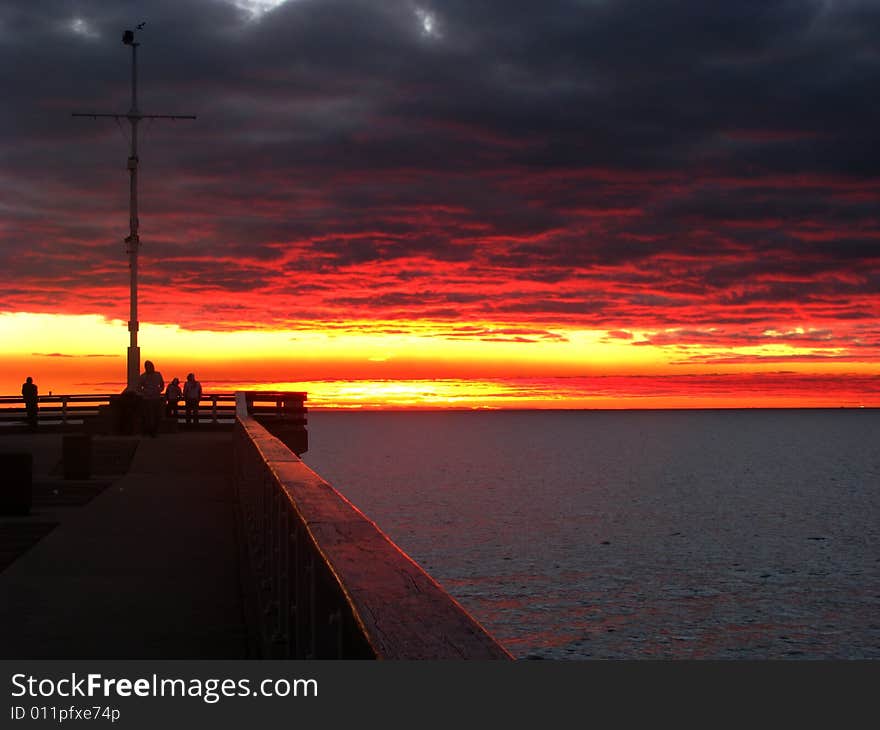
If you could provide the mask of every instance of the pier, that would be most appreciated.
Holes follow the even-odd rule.
[[[431,577],[350,502],[299,459],[307,447],[305,394],[259,394],[240,392],[202,410],[207,422],[191,429],[167,422],[157,439],[105,430],[112,420],[99,406],[61,425],[41,408],[42,423],[35,432],[9,427],[0,436],[0,460],[29,453],[32,501],[26,513],[0,515],[0,655],[19,659],[512,659],[511,655]],[[75,445],[88,451],[88,474],[71,474],[65,467]]]

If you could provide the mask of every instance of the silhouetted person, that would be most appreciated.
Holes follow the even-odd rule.
[[[202,387],[199,381],[196,380],[193,373],[189,373],[183,388],[183,395],[185,407],[185,417],[187,425],[198,425],[198,420],[199,402],[202,396]]]
[[[32,377],[28,376],[22,386],[21,392],[26,408],[26,419],[29,426],[33,429],[37,428],[38,420],[38,387],[33,381]]]
[[[153,363],[147,359],[144,364],[145,371],[139,376],[138,391],[142,398],[143,429],[144,433],[153,437],[157,435],[162,412],[164,381],[160,372],[156,370]]]
[[[182,396],[182,391],[179,384],[179,379],[175,377],[168,386],[165,391],[166,411],[166,416],[177,419],[178,415],[179,401]]]

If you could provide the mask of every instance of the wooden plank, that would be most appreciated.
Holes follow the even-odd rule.
[[[375,526],[361,521],[311,524],[310,531],[327,563],[339,578],[343,589],[365,630],[370,643],[379,658],[388,659],[512,659],[511,655],[427,573]]]

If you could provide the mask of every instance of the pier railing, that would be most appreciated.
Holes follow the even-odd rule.
[[[255,583],[262,654],[267,658],[480,659],[512,659],[511,655],[482,628],[449,594],[348,500],[314,472],[248,412],[246,394],[239,394],[234,432],[234,473]]]
[[[100,421],[119,394],[63,394],[40,396],[38,400],[37,427],[66,430],[78,430],[94,426],[100,430]],[[285,424],[287,428],[305,425],[304,393],[297,393],[270,391],[245,391],[249,412],[261,419],[271,427],[273,421]],[[236,395],[232,393],[204,394],[200,400],[197,423],[231,427],[235,420],[236,410]],[[0,429],[19,430],[28,427],[26,409],[21,396],[0,396]],[[181,399],[177,423],[185,423],[183,404]],[[112,424],[103,424],[107,430],[112,430]]]
[[[71,426],[82,424],[85,419],[96,417],[100,407],[108,405],[112,396],[107,394],[84,395],[80,394],[68,394],[66,395],[50,395],[40,396],[38,400],[38,425]],[[21,396],[0,396],[0,426],[9,427],[26,424],[26,409]]]

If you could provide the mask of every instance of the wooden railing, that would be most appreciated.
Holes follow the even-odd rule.
[[[38,400],[37,426],[77,429],[90,421],[99,417],[103,409],[109,407],[112,400],[118,398],[118,394],[66,394],[40,396]],[[306,409],[302,406],[307,394],[298,392],[262,391],[244,391],[250,413],[268,422],[274,419],[282,420],[289,426],[306,424]],[[235,419],[236,402],[234,393],[203,394],[199,405],[198,422],[232,426]],[[27,427],[27,412],[21,396],[0,396],[0,428]],[[177,423],[185,423],[183,404],[181,400]]]
[[[99,407],[108,405],[112,396],[108,394],[85,395],[81,394],[67,394],[65,395],[46,395],[38,397],[38,425],[52,425],[71,426],[81,424],[85,418],[98,416]],[[21,396],[0,396],[0,426],[25,425],[27,421],[25,405]]]
[[[240,395],[233,438],[234,474],[257,594],[261,647],[263,658],[486,659],[512,660],[512,656],[421,568],[357,508],[313,471],[248,413],[246,396]]]

